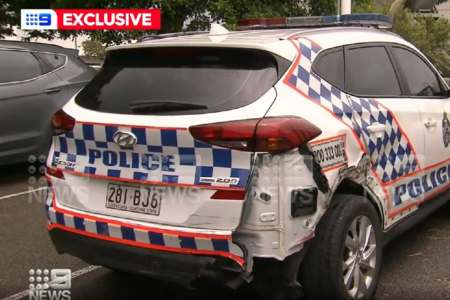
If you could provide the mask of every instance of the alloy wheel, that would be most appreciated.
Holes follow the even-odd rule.
[[[358,216],[351,224],[346,236],[346,239],[344,244],[343,267],[343,276],[344,284],[350,296],[355,299],[360,299],[366,294],[372,283],[377,262],[377,257],[376,253],[377,249],[377,241],[373,225],[369,218],[365,216]]]

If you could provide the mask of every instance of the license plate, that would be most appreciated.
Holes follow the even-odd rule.
[[[121,210],[152,215],[160,215],[160,210],[162,195],[162,190],[154,188],[142,187],[136,187],[124,185],[110,184],[108,186],[106,202],[106,208]]]

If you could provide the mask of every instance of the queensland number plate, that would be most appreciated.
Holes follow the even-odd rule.
[[[151,188],[136,187],[124,185],[110,184],[108,186],[106,202],[106,208],[121,210],[152,215],[159,215],[162,197],[162,190]]]

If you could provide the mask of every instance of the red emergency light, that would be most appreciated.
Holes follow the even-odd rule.
[[[391,17],[386,15],[374,13],[363,13],[359,14],[338,15],[318,16],[295,17],[275,18],[264,18],[246,19],[238,20],[237,24],[238,30],[262,29],[267,28],[285,28],[318,27],[341,26],[350,26],[354,25],[361,26],[370,26],[378,28],[388,28],[392,27],[393,21]]]

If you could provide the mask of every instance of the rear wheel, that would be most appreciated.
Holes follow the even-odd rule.
[[[299,280],[303,287],[307,299],[312,300],[318,299],[325,300],[368,300],[372,299],[377,287],[381,268],[382,253],[381,240],[381,226],[377,212],[373,204],[367,199],[361,196],[351,195],[336,195],[333,204],[325,214],[316,229],[316,235],[310,246],[301,268]]]

